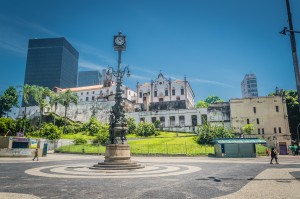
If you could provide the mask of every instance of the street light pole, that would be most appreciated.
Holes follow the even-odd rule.
[[[299,134],[298,127],[300,126],[300,122],[297,126],[297,144],[299,147]]]
[[[290,34],[291,47],[292,51],[293,61],[294,68],[296,80],[296,84],[298,96],[298,103],[299,113],[300,111],[300,76],[298,62],[296,47],[295,32],[298,33],[298,31],[294,31],[293,26],[292,20],[292,16],[290,7],[290,3],[289,0],[286,0],[287,11],[289,24],[289,29],[288,31]],[[286,29],[285,27],[285,31],[287,31]]]

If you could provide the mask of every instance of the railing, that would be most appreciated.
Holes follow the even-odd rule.
[[[203,155],[214,154],[214,147],[210,146],[198,146],[186,144],[133,144],[135,145],[130,145],[131,150],[131,154],[142,155]],[[70,144],[68,145],[62,146],[55,149],[56,152],[74,153],[97,154],[104,154],[105,152],[105,146],[100,145],[96,144],[90,144],[74,145]]]

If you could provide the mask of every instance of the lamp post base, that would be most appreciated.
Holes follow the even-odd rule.
[[[136,162],[131,161],[130,158],[130,146],[127,144],[111,144],[106,146],[106,151],[105,158],[104,162],[100,162],[92,167],[90,167],[90,169],[107,170],[127,170],[144,168],[144,166]]]

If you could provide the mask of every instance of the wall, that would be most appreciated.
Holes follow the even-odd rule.
[[[231,99],[230,102],[231,120],[231,124],[235,131],[242,134],[242,127],[246,125],[248,119],[250,123],[254,125],[254,132],[252,132],[252,135],[259,137],[267,141],[267,144],[274,146],[279,144],[279,142],[286,143],[286,145],[289,145],[291,141],[290,133],[289,129],[287,111],[286,106],[285,99],[279,96],[270,96],[266,97],[249,98],[235,99]],[[273,132],[275,127],[277,133]],[[276,110],[276,105],[278,108],[278,113]],[[281,129],[281,133],[279,132],[279,128]],[[256,111],[254,113],[254,106]],[[264,133],[261,132],[264,131]]]

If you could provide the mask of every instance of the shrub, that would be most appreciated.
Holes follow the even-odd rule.
[[[40,131],[38,130],[39,131],[34,131],[28,132],[26,133],[26,137],[36,137],[34,138],[42,137],[40,135]]]
[[[211,145],[213,140],[219,138],[232,138],[234,137],[233,130],[231,129],[226,129],[224,125],[220,126],[213,126],[209,124],[211,123],[208,123],[198,127],[197,131],[198,135],[196,139],[196,141],[200,144],[207,144]]]
[[[136,126],[135,121],[133,117],[131,117],[127,119],[127,134],[135,134],[137,126],[136,128]]]
[[[155,128],[159,128],[161,123],[160,120],[156,120],[154,123]]]
[[[136,132],[136,135],[140,136],[144,136],[147,137],[153,135],[157,135],[156,129],[153,123],[141,122],[139,122]]]
[[[73,141],[75,145],[86,144],[87,144],[87,139],[81,136],[78,136],[74,138]]]
[[[60,129],[58,127],[51,123],[43,123],[41,129],[40,128],[41,133],[41,137],[47,138],[47,139],[51,140],[58,139],[60,138],[62,133]]]
[[[95,119],[97,118],[91,117],[89,121],[83,124],[81,130],[84,131],[89,132],[89,135],[94,136],[98,134],[100,132],[107,130],[107,134],[108,132],[108,127],[106,127],[107,125],[102,124]]]

